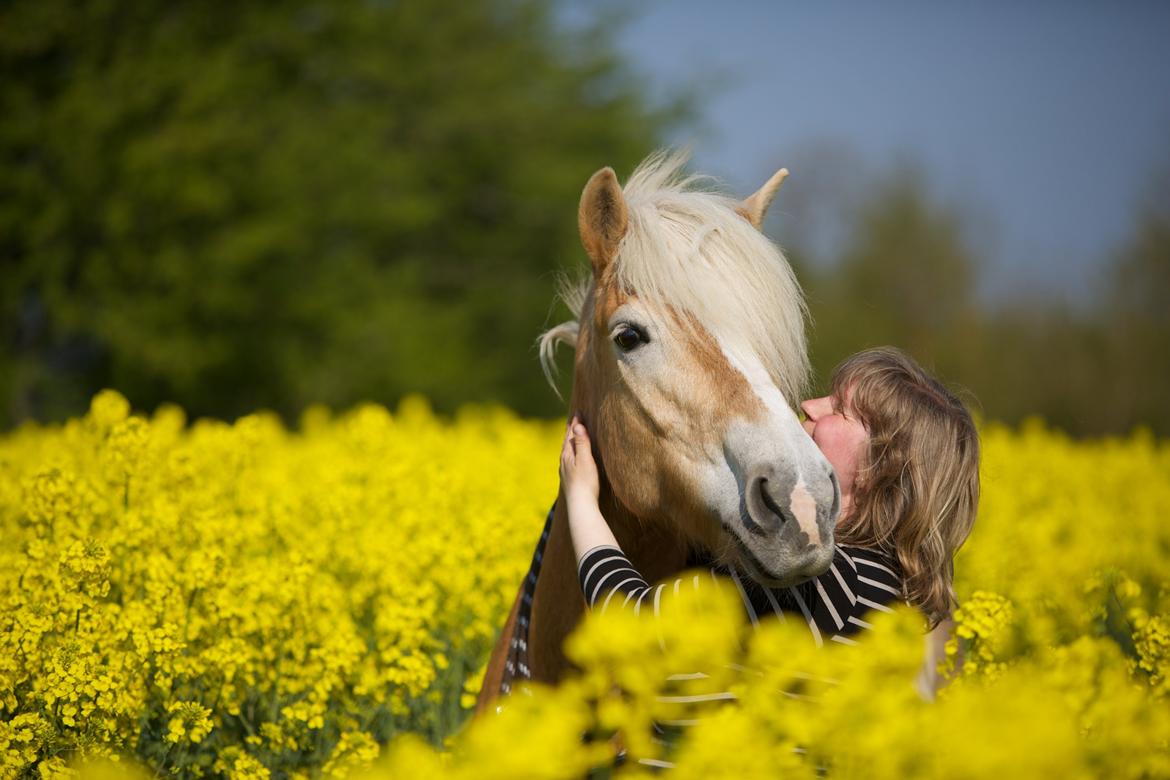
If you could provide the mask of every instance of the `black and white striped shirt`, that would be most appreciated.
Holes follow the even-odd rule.
[[[789,588],[768,588],[755,583],[734,567],[707,567],[706,575],[696,574],[650,586],[618,547],[600,546],[588,551],[581,559],[578,573],[585,599],[591,608],[612,609],[616,606],[639,614],[644,610],[657,616],[663,591],[698,588],[706,577],[728,576],[736,586],[753,627],[769,615],[785,621],[787,615],[803,618],[818,646],[828,641],[854,645],[853,635],[872,625],[864,619],[871,610],[890,612],[892,603],[903,600],[902,581],[897,564],[889,555],[877,550],[848,546],[837,546],[829,570],[806,582]]]

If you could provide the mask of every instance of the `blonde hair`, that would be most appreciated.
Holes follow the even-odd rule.
[[[958,398],[907,355],[890,346],[862,351],[843,362],[834,372],[831,393],[838,399],[850,398],[851,406],[869,432],[869,444],[860,466],[852,498],[852,510],[837,526],[837,543],[879,548],[896,558],[902,568],[905,597],[925,613],[932,627],[948,616],[956,602],[953,589],[953,556],[970,534],[976,516],[980,490],[979,470],[980,446],[977,431],[968,409]]]

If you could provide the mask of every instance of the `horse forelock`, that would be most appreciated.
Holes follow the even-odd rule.
[[[809,370],[805,337],[806,308],[799,284],[779,248],[737,212],[739,201],[725,194],[701,187],[709,178],[684,175],[685,153],[653,155],[634,172],[624,189],[629,215],[629,229],[614,263],[613,284],[636,292],[639,298],[654,308],[679,311],[708,331],[724,347],[748,352],[760,361],[789,403],[796,403],[807,385]]]

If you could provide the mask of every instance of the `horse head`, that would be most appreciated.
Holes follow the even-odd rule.
[[[804,333],[805,307],[799,285],[779,249],[759,230],[767,206],[787,171],[778,172],[760,191],[743,202],[696,187],[698,179],[681,174],[685,157],[660,153],[643,162],[622,189],[612,169],[600,169],[583,189],[578,224],[593,274],[574,301],[578,321],[550,332],[543,351],[548,354],[556,340],[576,342],[573,404],[589,425],[606,487],[618,511],[610,523],[672,527],[688,543],[714,552],[725,562],[737,564],[763,584],[779,586],[818,575],[830,566],[840,494],[832,468],[802,428],[792,406],[807,381],[808,365]]]

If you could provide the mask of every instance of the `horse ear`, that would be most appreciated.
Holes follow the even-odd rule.
[[[586,184],[581,197],[578,218],[581,241],[592,262],[594,275],[598,280],[615,258],[620,243],[628,228],[628,212],[626,202],[614,171],[608,166],[595,173]]]
[[[742,215],[756,228],[762,230],[765,215],[773,199],[783,183],[789,172],[785,167],[778,171],[757,191],[753,195],[741,202],[737,210]]]

